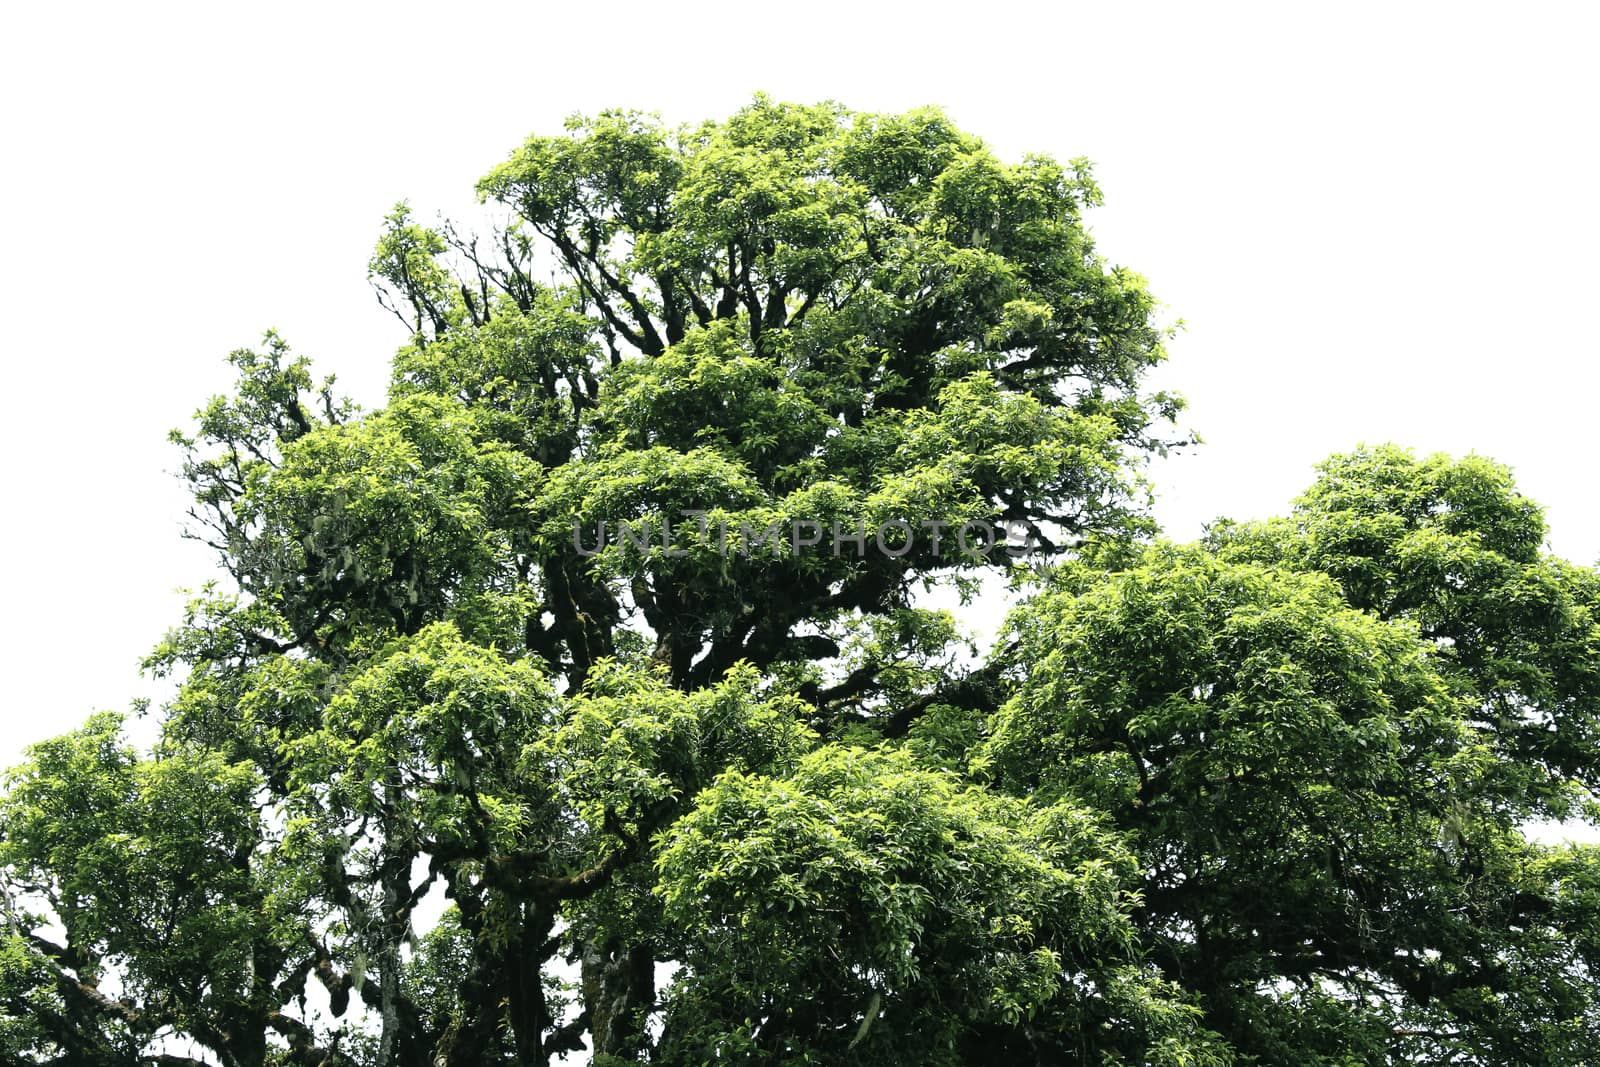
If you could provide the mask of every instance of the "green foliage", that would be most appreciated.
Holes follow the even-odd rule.
[[[1265,526],[1225,526],[1212,533],[1214,548],[1225,556],[1278,559],[1284,566],[1327,573],[1341,583],[1352,605],[1386,619],[1408,620],[1434,648],[1440,670],[1473,705],[1471,717],[1483,744],[1493,747],[1514,779],[1504,783],[1503,804],[1520,817],[1566,818],[1576,814],[1569,782],[1593,790],[1600,782],[1595,753],[1600,741],[1600,583],[1595,572],[1543,554],[1544,524],[1539,507],[1517,492],[1506,469],[1478,456],[1456,461],[1441,455],[1420,459],[1401,449],[1385,446],[1333,457],[1287,521]]]
[[[923,768],[906,755],[825,746],[784,779],[729,771],[699,797],[694,811],[666,833],[657,864],[666,920],[676,932],[687,976],[673,987],[667,1003],[668,1055],[689,1062],[924,1064],[1003,1063],[1073,1048],[1137,990],[1149,995],[1155,986],[1134,964],[1129,887],[1136,870],[1131,856],[1089,811],[1063,804],[1040,810]],[[1194,1037],[1190,1014],[1175,1005],[1163,1014],[1175,1033],[1140,1032],[1135,1041],[1138,1062],[1163,1062],[1154,1050],[1166,1039]]]
[[[1597,819],[1600,575],[1543,555],[1542,516],[1495,464],[1371,448],[1332,458],[1287,519],[1216,525],[1197,546],[1152,539],[1141,462],[1164,449],[1180,401],[1141,384],[1165,353],[1142,280],[1100,258],[1084,224],[1101,195],[1085,162],[1005,161],[934,109],[878,116],[758,98],[727,120],[674,129],[641,113],[607,112],[526,142],[477,186],[511,220],[477,236],[417,222],[403,203],[386,220],[368,273],[405,328],[386,407],[358,412],[277,337],[229,357],[240,378],[178,442],[197,536],[218,550],[227,579],[203,587],[145,664],[179,683],[148,752],[131,747],[115,714],[31,749],[0,797],[0,1062],[98,1067],[444,1067],[590,1061],[599,1064],[1583,1064],[1600,1044],[1600,850],[1530,841],[1529,820]],[[968,601],[993,576],[1028,592],[987,660],[953,613],[919,598],[942,584]],[[967,522],[1025,531],[1034,559],[962,542]],[[875,545],[874,531],[897,522],[916,536]]]
[[[1494,465],[1382,449],[1333,458],[1289,521],[1215,527],[1207,545],[1118,552],[1111,572],[1087,562],[1065,568],[1012,618],[1017,685],[969,761],[979,779],[1036,800],[1077,797],[1110,814],[1141,857],[1144,907],[1135,913],[1149,957],[1204,997],[1206,1019],[1242,1053],[1267,1062],[1453,1062],[1582,1063],[1599,1036],[1590,920],[1569,909],[1598,854],[1594,848],[1542,849],[1521,834],[1523,820],[1582,812],[1590,794],[1594,705],[1582,689],[1591,669],[1590,573],[1540,556],[1538,514]]]
[[[303,950],[297,942],[303,911],[312,905],[294,868],[297,859],[269,828],[261,807],[259,777],[253,768],[187,745],[167,744],[151,757],[141,757],[121,741],[121,717],[103,713],[79,731],[33,747],[30,762],[13,774],[0,809],[0,870],[5,870],[12,935],[6,946],[3,983],[12,1006],[26,1002],[33,1022],[18,1054],[57,1048],[84,1056],[83,1062],[118,1061],[165,1031],[212,1035],[221,1053],[259,1058],[283,995],[278,983],[292,981]],[[42,905],[63,934],[63,945],[28,932],[17,909]],[[115,972],[121,992],[114,997],[97,988],[101,976]]]

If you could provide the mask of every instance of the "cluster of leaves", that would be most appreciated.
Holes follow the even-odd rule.
[[[1498,466],[1377,449],[1335,458],[1287,520],[1217,526],[1199,546],[1152,541],[1139,470],[1179,403],[1140,384],[1164,353],[1141,280],[1097,256],[1081,218],[1100,198],[1084,163],[1003,162],[935,110],[874,116],[758,99],[728,120],[675,130],[638,113],[607,113],[526,143],[478,185],[511,219],[476,239],[392,214],[370,265],[382,298],[407,327],[386,407],[362,414],[278,340],[234,356],[240,387],[206,407],[184,446],[196,534],[217,548],[230,583],[204,589],[148,663],[182,678],[154,749],[134,751],[114,715],[34,748],[0,795],[0,1059],[35,1064],[409,1067],[552,1062],[818,1064],[1572,1063],[1599,1043],[1600,864],[1593,849],[1533,844],[1528,821],[1593,817],[1600,577],[1543,555],[1543,521]],[[1017,524],[1048,559],[992,656],[975,664],[953,615],[918,602],[927,583],[1024,573],[1013,558],[926,537],[898,552],[732,552],[688,523],[666,547],[658,530],[688,510],[726,527]],[[606,522],[657,531],[590,550],[573,535]]]
[[[1111,817],[1140,857],[1142,905],[1136,917],[1147,956],[1203,996],[1207,1021],[1242,1054],[1267,1062],[1583,1063],[1600,1043],[1595,897],[1600,851],[1592,846],[1539,846],[1523,833],[1530,822],[1594,819],[1600,602],[1595,573],[1541,554],[1543,518],[1499,466],[1477,457],[1459,461],[1384,447],[1333,457],[1289,518],[1256,525],[1219,523],[1200,545],[1157,544],[1067,566],[1013,617],[1016,686],[969,754],[972,773],[1001,790],[1037,799],[1080,797]]]

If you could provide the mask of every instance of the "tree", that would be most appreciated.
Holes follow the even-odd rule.
[[[477,187],[507,218],[477,236],[391,214],[369,267],[381,298],[406,327],[386,407],[359,412],[276,337],[231,357],[240,381],[181,436],[196,535],[216,548],[229,581],[205,587],[147,664],[183,680],[151,752],[129,748],[116,715],[33,749],[0,798],[0,863],[7,931],[0,947],[0,1046],[14,1062],[78,1064],[544,1064],[586,1054],[595,1062],[838,1064],[1580,1062],[1600,1030],[1593,975],[1600,868],[1591,849],[1537,847],[1520,830],[1528,819],[1593,815],[1595,575],[1540,555],[1541,519],[1497,467],[1371,449],[1334,459],[1288,521],[1216,527],[1200,546],[1160,542],[1143,510],[1142,458],[1170,447],[1179,400],[1141,385],[1164,351],[1142,280],[1098,257],[1082,220],[1100,196],[1083,162],[1003,162],[935,110],[876,116],[760,98],[725,121],[682,128],[615,111],[527,141]],[[974,660],[955,617],[918,596],[939,582],[970,598],[992,573],[1025,593],[992,655]]]
[[[1087,798],[1129,836],[1141,861],[1142,907],[1136,915],[1149,956],[1203,997],[1207,1021],[1240,1053],[1266,1062],[1583,1063],[1600,1043],[1595,916],[1600,849],[1534,845],[1521,830],[1530,820],[1596,817],[1596,574],[1541,555],[1543,520],[1502,468],[1479,458],[1455,461],[1384,447],[1333,457],[1289,519],[1254,525],[1218,524],[1199,546],[1157,545],[1063,568],[1015,618],[1017,685],[972,753],[980,779],[1030,799]]]

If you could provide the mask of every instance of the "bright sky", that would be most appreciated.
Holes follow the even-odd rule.
[[[1600,508],[1590,488],[1599,377],[1592,307],[1600,282],[1595,143],[1600,9],[1587,5],[1003,4],[920,5],[611,3],[539,7],[477,4],[155,5],[10,4],[0,18],[0,228],[11,250],[0,263],[7,396],[0,440],[7,506],[0,551],[6,565],[0,763],[23,744],[75,726],[89,712],[164,690],[137,676],[136,661],[178,617],[176,588],[205,580],[211,560],[177,535],[184,502],[165,435],[228,381],[221,357],[273,325],[366,404],[379,401],[398,328],[372,300],[363,268],[383,214],[403,196],[425,217],[469,208],[472,183],[531,131],[553,132],[570,111],[634,105],[686,121],[728,115],[756,90],[880,111],[936,102],[1008,156],[1030,151],[1094,159],[1109,202],[1091,220],[1105,254],[1145,274],[1174,317],[1187,321],[1164,381],[1191,397],[1190,422],[1210,443],[1159,470],[1162,519],[1181,537],[1212,516],[1258,517],[1281,512],[1323,455],[1364,440],[1491,455],[1514,466],[1524,489],[1548,506],[1555,550],[1585,563],[1600,557]]]

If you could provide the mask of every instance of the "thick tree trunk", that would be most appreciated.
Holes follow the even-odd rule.
[[[519,1064],[546,1067],[549,1055],[545,1047],[545,1034],[553,1024],[544,992],[542,966],[549,953],[543,948],[554,926],[553,915],[541,909],[537,903],[528,903],[524,910],[524,921],[518,938],[506,960],[510,985],[509,1010]]]
[[[624,1060],[640,1060],[650,1045],[644,1023],[655,1002],[653,951],[649,945],[621,946],[585,945],[581,960],[583,997],[590,1020],[596,1058],[605,1055]]]

